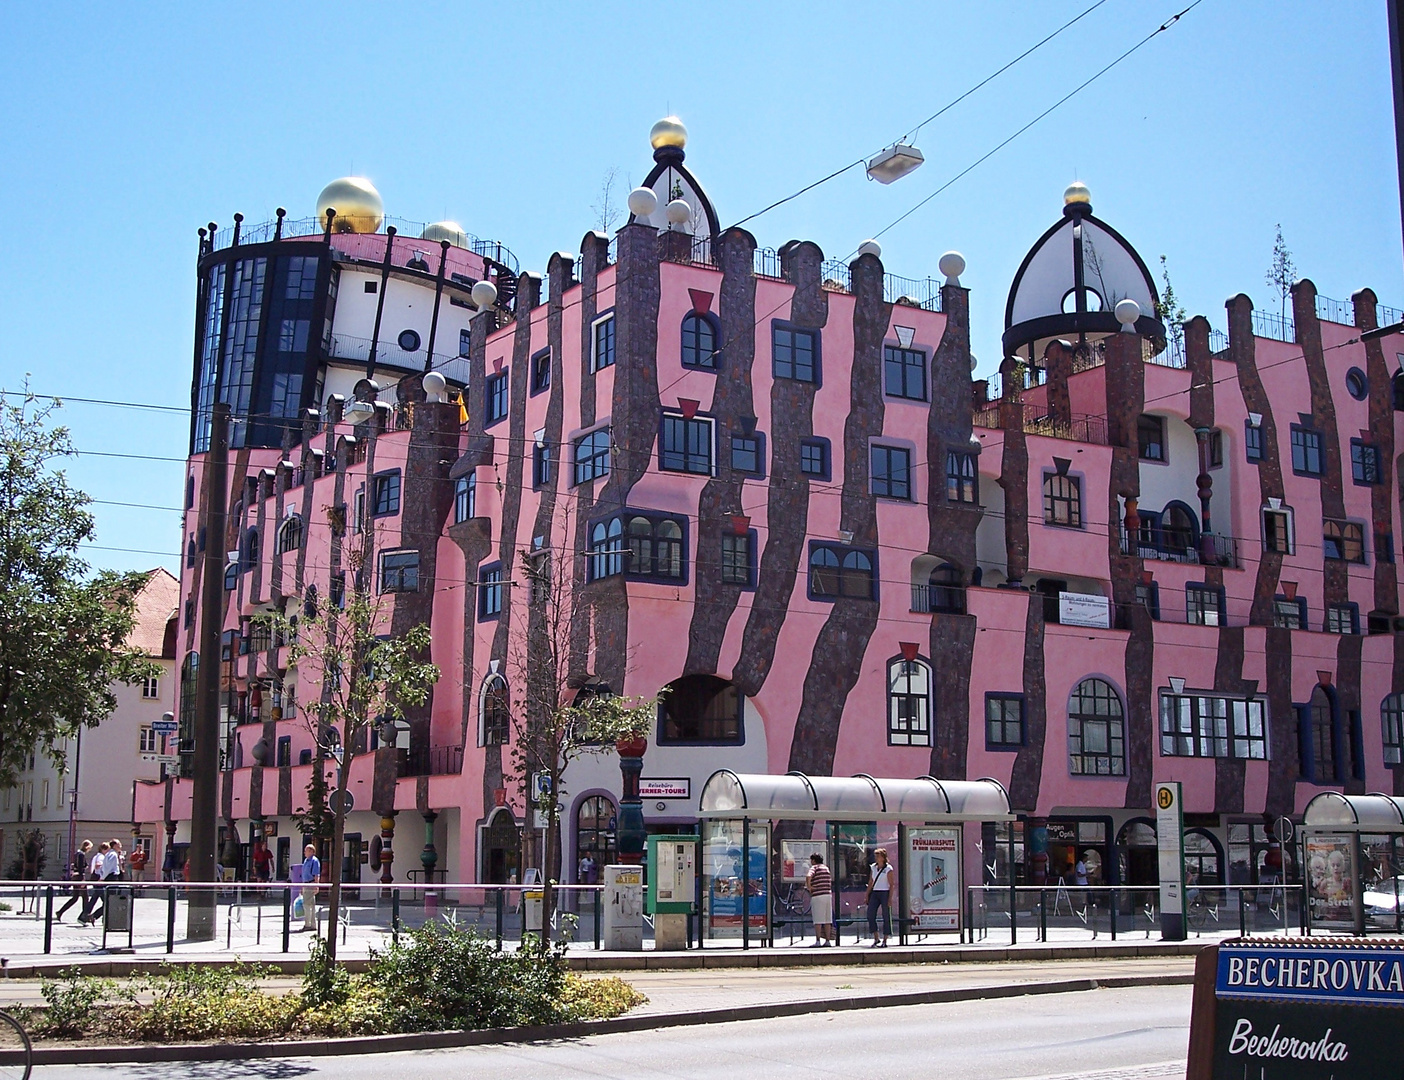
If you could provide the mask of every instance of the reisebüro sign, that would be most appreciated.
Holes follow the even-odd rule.
[[[1246,1075],[1259,1080],[1343,1080],[1348,1077],[1377,1078],[1399,1075],[1399,1034],[1404,1025],[1404,947],[1380,945],[1281,945],[1266,943],[1219,946],[1216,964],[1213,1051],[1213,1077],[1240,1080]]]

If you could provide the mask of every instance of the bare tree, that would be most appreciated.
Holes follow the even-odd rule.
[[[619,205],[615,198],[615,187],[619,180],[620,169],[616,166],[610,166],[604,173],[598,192],[596,202],[591,204],[591,210],[594,215],[599,231],[609,234],[621,213]]]
[[[527,587],[528,617],[525,632],[514,637],[507,656],[515,685],[523,688],[519,707],[512,712],[512,758],[522,782],[537,777],[533,788],[542,794],[535,807],[544,828],[541,948],[546,948],[555,901],[552,874],[559,861],[560,805],[563,778],[571,763],[583,757],[610,753],[618,742],[641,737],[651,728],[657,699],[620,697],[615,690],[571,674],[569,658],[573,594],[570,549],[543,546],[522,550],[520,563]],[[590,557],[626,558],[621,552]],[[568,521],[563,536],[574,535]]]
[[[335,787],[327,801],[331,809],[332,835],[328,860],[329,886],[327,953],[330,963],[336,960],[336,929],[341,897],[341,872],[350,775],[355,758],[365,750],[372,725],[402,719],[405,709],[424,705],[439,677],[439,668],[426,660],[430,650],[430,628],[422,623],[399,635],[388,634],[388,611],[371,584],[374,561],[374,528],[366,526],[361,543],[348,549],[348,588],[336,602],[311,599],[304,604],[301,621],[295,622],[282,612],[261,617],[276,633],[291,642],[289,661],[298,666],[298,679],[321,684],[319,699],[305,701],[301,711],[315,740],[313,785],[325,784],[325,776],[319,776],[329,757],[337,762]]]
[[[1157,306],[1156,316],[1166,328],[1175,355],[1183,355],[1184,330],[1183,325],[1186,319],[1186,311],[1179,301],[1168,272],[1167,258],[1163,253],[1160,257],[1161,276],[1163,288]]]
[[[1278,222],[1270,267],[1265,276],[1265,282],[1274,288],[1280,300],[1280,313],[1284,321],[1288,299],[1297,276],[1297,271],[1290,252],[1285,243],[1281,226]]]

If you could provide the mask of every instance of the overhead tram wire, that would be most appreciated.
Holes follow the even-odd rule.
[[[973,86],[968,89],[911,129],[904,133],[899,141],[910,141],[924,127],[1055,38],[1073,25],[1108,1],[1097,0],[1093,4]],[[872,154],[867,154],[843,166],[819,180],[813,182],[734,223],[730,228],[737,228],[859,166],[864,164]],[[881,147],[872,153],[880,152]]]
[[[947,181],[873,236],[875,240],[902,222],[1002,149],[1139,50],[1160,34],[1175,25],[1184,16],[1204,1],[1194,0],[1187,7],[1173,16],[1056,102]]]

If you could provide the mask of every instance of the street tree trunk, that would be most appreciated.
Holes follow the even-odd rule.
[[[336,960],[337,934],[341,897],[347,790],[352,762],[354,755],[344,741],[343,763],[339,770],[335,796],[333,839],[327,862],[329,875],[328,929],[326,943],[328,962],[334,964]]]

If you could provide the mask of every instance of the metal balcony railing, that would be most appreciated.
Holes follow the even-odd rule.
[[[413,747],[401,754],[398,770],[399,777],[457,774],[462,771],[464,747],[460,745],[449,745],[433,747]]]
[[[1213,533],[1203,533],[1197,539],[1174,530],[1144,529],[1132,537],[1123,526],[1121,530],[1121,553],[1152,560],[1236,568],[1240,566],[1236,538],[1223,536]]]

